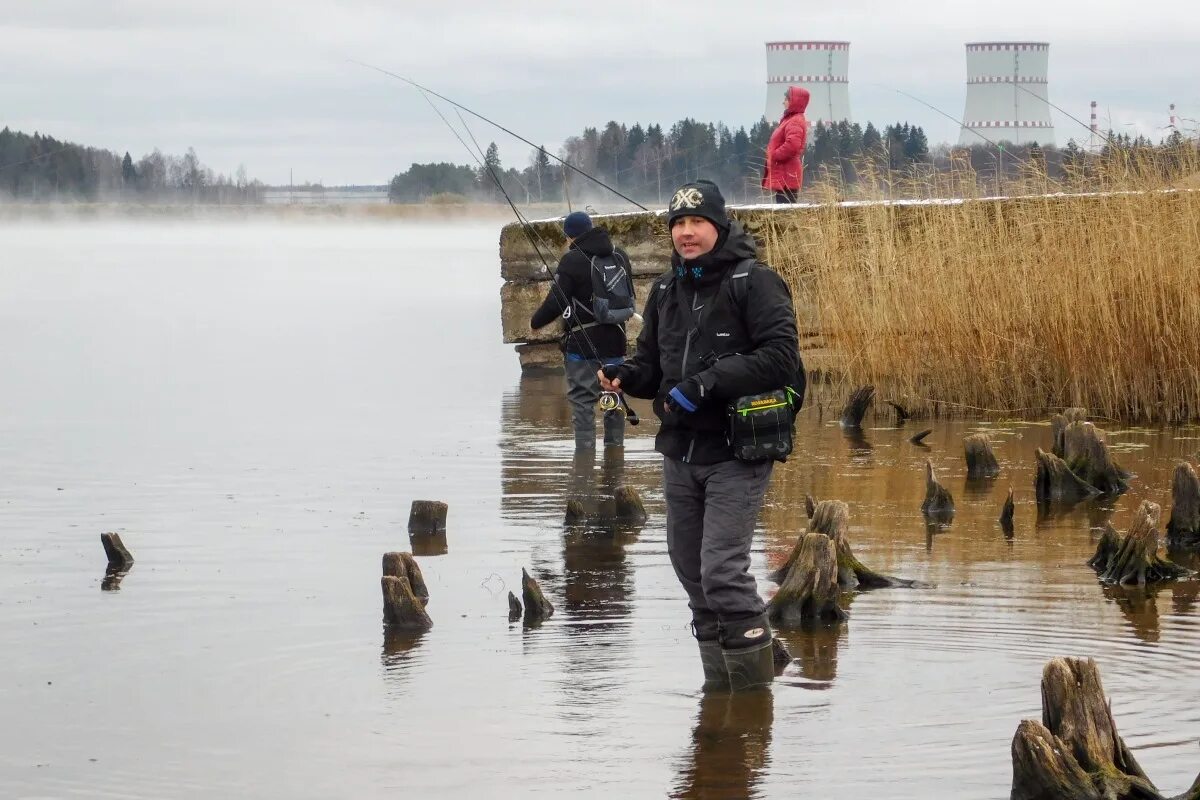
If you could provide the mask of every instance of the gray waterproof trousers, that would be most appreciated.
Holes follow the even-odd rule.
[[[596,360],[568,360],[564,363],[567,385],[567,396],[571,409],[576,448],[595,448],[595,417],[597,403],[601,392],[597,373],[603,363]],[[623,446],[625,416],[619,411],[610,411],[604,413],[604,446]],[[619,363],[622,359],[618,358],[612,360]]]
[[[765,614],[765,606],[758,594],[754,577],[749,572],[753,532],[771,475],[773,461],[752,464],[731,460],[709,465],[695,465],[664,457],[664,488],[666,503],[668,552],[675,571],[688,596],[697,638],[702,640],[717,638],[718,623],[742,620]]]

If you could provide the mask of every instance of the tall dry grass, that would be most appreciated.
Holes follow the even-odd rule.
[[[769,262],[788,277],[799,302],[814,306],[824,344],[844,367],[834,393],[854,384],[874,383],[884,398],[903,399],[912,407],[1031,414],[1077,404],[1097,415],[1129,421],[1172,423],[1200,418],[1200,191],[1183,188],[1200,170],[1195,147],[1188,145],[1166,158],[1161,152],[1094,158],[1064,179],[1052,181],[1034,163],[1023,180],[1002,187],[1009,199],[987,199],[981,181],[968,172],[918,177],[905,187],[873,175],[874,198],[958,196],[962,200],[913,204],[893,202],[837,203],[844,190],[831,184],[825,204],[805,215],[778,215],[761,230]]]

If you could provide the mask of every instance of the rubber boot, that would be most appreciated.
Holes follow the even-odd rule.
[[[724,662],[728,672],[729,688],[734,692],[769,686],[773,680],[775,674],[771,638],[761,643],[745,648],[733,650],[726,649],[722,651]]]
[[[772,633],[765,615],[758,615],[737,620],[721,620],[719,640],[722,646],[724,658],[730,679],[730,689],[735,692],[768,685],[772,682],[775,674],[772,641]]]
[[[703,691],[707,692],[720,691],[730,691],[730,678],[721,646],[716,639],[698,642],[704,677]]]

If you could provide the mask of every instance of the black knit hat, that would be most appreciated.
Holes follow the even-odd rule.
[[[724,230],[729,229],[730,221],[726,213],[725,201],[718,187],[709,180],[700,180],[680,186],[671,198],[667,220],[669,230],[679,218],[686,216],[698,216],[706,219],[719,229]]]

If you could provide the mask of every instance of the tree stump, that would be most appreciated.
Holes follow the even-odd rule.
[[[1038,502],[1073,503],[1101,494],[1099,489],[1085,482],[1072,472],[1065,462],[1057,456],[1037,448],[1035,452],[1036,461],[1035,494]]]
[[[1051,417],[1052,443],[1051,452],[1059,458],[1065,458],[1065,430],[1072,423],[1086,421],[1087,414],[1086,409],[1075,407],[1064,409],[1062,414],[1056,414]]]
[[[446,503],[438,501],[414,500],[411,505],[408,526],[409,535],[424,535],[445,532],[448,507]]]
[[[384,602],[384,621],[400,629],[412,631],[424,631],[432,627],[432,622],[420,600],[415,595],[407,578],[385,575],[380,578]]]
[[[805,510],[807,518],[811,520],[814,516],[816,503],[814,499],[811,495],[807,494],[805,496]]]
[[[508,598],[509,613],[508,617],[510,622],[514,622],[520,619],[523,615],[523,609],[521,604],[512,591],[508,591]]]
[[[615,519],[620,524],[642,525],[646,522],[647,516],[641,497],[635,488],[628,486],[617,486],[614,492],[615,508]]]
[[[847,616],[838,604],[837,562],[834,542],[822,534],[809,532],[804,534],[799,544],[800,550],[787,576],[768,605],[768,614],[771,621],[780,626],[794,626],[811,619],[840,620]]]
[[[539,622],[553,615],[554,607],[546,598],[536,580],[523,567],[522,574],[522,593],[524,604],[524,618],[527,623]]]
[[[900,426],[911,417],[911,413],[901,404],[888,400],[887,404],[891,406],[895,411],[897,419],[897,426]]]
[[[577,499],[570,499],[567,503],[564,521],[564,525],[575,525],[584,523],[586,519],[586,509],[583,502]]]
[[[794,660],[791,656],[786,646],[781,639],[775,636],[772,640],[772,658],[776,677],[780,676],[783,672]]]
[[[933,432],[933,429],[925,429],[912,436],[909,441],[913,444],[925,447],[929,446],[923,441],[927,436]]]
[[[873,397],[875,390],[873,384],[857,388],[853,391],[843,409],[841,419],[841,426],[849,428],[856,428],[861,427],[862,420]]]
[[[1013,489],[1010,487],[999,518],[999,522],[1006,536],[1012,538],[1014,531],[1013,520],[1015,509]]]
[[[929,519],[945,522],[952,521],[955,511],[952,495],[936,479],[931,461],[926,459],[926,495],[921,508],[924,515]]]
[[[974,480],[986,478],[993,478],[999,475],[1000,467],[992,449],[990,441],[985,433],[977,433],[964,438],[965,454],[967,469],[967,478]]]
[[[128,571],[134,563],[134,559],[122,542],[119,534],[114,532],[106,532],[101,534],[101,539],[106,555],[109,568],[115,571]]]
[[[847,504],[841,501],[822,501],[816,506],[808,532],[824,534],[834,542],[837,565],[837,581],[840,589],[909,588],[930,588],[918,581],[880,574],[868,568],[857,559],[853,553],[848,538],[848,528],[849,512]],[[794,547],[785,565],[770,576],[778,583],[783,583],[795,561],[799,558],[803,543],[803,535]]]
[[[1192,465],[1185,461],[1179,461],[1176,466],[1173,479],[1171,516],[1167,526],[1167,540],[1171,547],[1194,547],[1200,544],[1200,479]]]
[[[382,558],[382,575],[405,578],[408,582],[414,596],[420,601],[422,606],[427,606],[429,599],[429,592],[421,570],[412,554],[405,552],[390,552],[384,554]]]
[[[1133,584],[1140,585],[1184,577],[1190,574],[1189,570],[1159,555],[1159,538],[1157,527],[1161,513],[1159,505],[1144,500],[1136,514],[1128,534],[1122,540],[1111,525],[1107,525],[1093,557],[1087,563],[1099,572],[1101,581],[1105,583],[1127,585]]]
[[[1072,422],[1064,431],[1064,461],[1075,475],[1105,495],[1120,494],[1129,488],[1128,480],[1129,474],[1113,462],[1102,432],[1089,422]]]
[[[1012,743],[1013,778],[1010,800],[1165,800],[1139,765],[1118,733],[1108,700],[1104,696],[1098,668],[1092,659],[1054,658],[1044,668],[1041,688],[1043,721],[1024,720],[1020,723]],[[1200,800],[1200,780],[1199,776],[1190,789],[1176,800]]]

